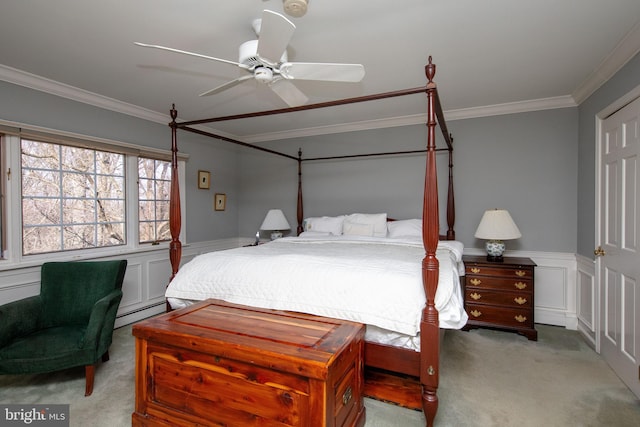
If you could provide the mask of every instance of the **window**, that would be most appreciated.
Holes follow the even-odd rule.
[[[166,241],[171,239],[169,224],[169,207],[171,180],[171,162],[148,158],[138,157],[138,164],[139,233],[139,243]]]
[[[22,189],[22,213],[23,255],[122,245],[126,245],[125,184],[125,156],[121,154],[23,139],[21,145]]]

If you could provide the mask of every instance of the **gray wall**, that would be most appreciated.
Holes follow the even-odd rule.
[[[170,128],[166,125],[136,118],[23,87],[0,81],[0,119],[123,142],[169,150],[171,146]],[[187,223],[186,238],[187,242],[205,241],[220,238],[234,237],[238,235],[237,172],[237,149],[225,143],[182,131],[178,139],[179,150],[190,155],[186,168],[186,181]],[[197,171],[200,169],[212,171],[212,184],[210,190],[197,190]],[[230,196],[227,200],[227,209],[223,212],[213,212],[213,196],[214,192],[227,192]],[[167,112],[167,123],[171,120]]]
[[[456,237],[468,247],[482,247],[483,243],[472,236],[484,210],[496,207],[508,209],[522,232],[522,239],[507,243],[510,249],[546,251],[575,252],[576,243],[577,133],[577,107],[527,113],[454,121],[447,123],[455,139],[454,172],[456,199]],[[303,183],[305,202],[305,216],[334,215],[353,212],[386,212],[394,218],[412,218],[421,216],[424,172],[424,156],[412,157],[401,156],[376,159],[325,161],[317,163],[303,163]],[[295,206],[297,162],[286,159],[275,159],[267,154],[242,152],[240,167],[244,171],[240,181],[240,235],[253,235],[268,208],[282,208],[291,225],[295,227]],[[410,126],[278,141],[263,145],[294,155],[302,148],[305,157],[377,151],[392,151],[424,148],[426,141],[426,126]],[[439,185],[443,194],[446,183],[446,155],[439,160]],[[440,197],[441,228],[445,228],[444,198]]]
[[[640,55],[639,54],[579,107],[454,121],[448,123],[455,140],[455,180],[458,238],[468,247],[482,247],[473,234],[483,211],[495,207],[508,208],[522,232],[523,238],[508,243],[509,249],[574,252],[590,257],[594,248],[595,194],[595,115],[640,83]],[[180,132],[179,149],[191,155],[187,165],[187,241],[193,242],[237,236],[253,236],[268,208],[282,208],[293,228],[295,224],[297,162],[245,149],[239,149],[215,140]],[[305,216],[335,215],[347,212],[386,212],[397,218],[418,217],[421,213],[422,178],[424,171],[424,157],[399,157],[394,158],[303,163]],[[143,120],[0,81],[0,119],[18,122],[158,148],[170,149],[170,133],[166,125]],[[402,127],[278,141],[264,144],[295,156],[300,146],[306,157],[334,154],[423,148],[426,138],[425,126]],[[212,171],[211,190],[197,190],[196,179],[198,169]],[[217,192],[227,193],[227,209],[223,212],[213,212],[213,194]],[[440,188],[445,185],[444,167],[440,166]]]
[[[640,54],[638,54],[630,61],[612,78],[580,105],[579,110],[578,197],[578,218],[577,253],[590,258],[594,258],[595,240],[595,200],[596,136],[596,115],[601,111],[622,97],[640,84]]]

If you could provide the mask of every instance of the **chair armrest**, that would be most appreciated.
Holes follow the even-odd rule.
[[[120,289],[115,289],[107,295],[96,302],[93,307],[85,334],[82,340],[79,344],[80,348],[91,347],[96,347],[106,321],[108,321],[112,324],[115,320],[116,311],[123,294]],[[113,317],[113,319],[107,319],[107,317]]]
[[[37,295],[5,304],[0,307],[0,349],[17,337],[25,335],[37,330],[42,306],[42,301],[39,295]]]

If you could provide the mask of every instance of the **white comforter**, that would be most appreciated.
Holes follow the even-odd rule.
[[[302,312],[354,321],[413,336],[418,335],[422,309],[426,301],[422,281],[421,261],[425,257],[422,242],[417,240],[353,237],[340,236],[316,238],[284,238],[262,245],[208,253],[198,256],[181,268],[166,290],[166,298],[173,299],[201,300],[212,298],[245,305]],[[460,328],[466,323],[467,317],[463,306],[457,265],[461,258],[462,246],[459,242],[440,242],[436,256],[440,264],[440,277],[435,303],[439,313],[440,326],[444,328]]]

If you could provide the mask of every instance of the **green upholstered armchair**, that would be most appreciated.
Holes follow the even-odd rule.
[[[109,358],[108,351],[112,338],[117,309],[122,297],[122,285],[127,264],[126,260],[112,261],[84,262],[49,262],[42,265],[40,295],[16,301],[0,306],[0,374],[22,374],[51,372],[78,366],[85,366],[86,384],[85,395],[89,396],[93,390],[95,367],[100,358],[105,363]]]

